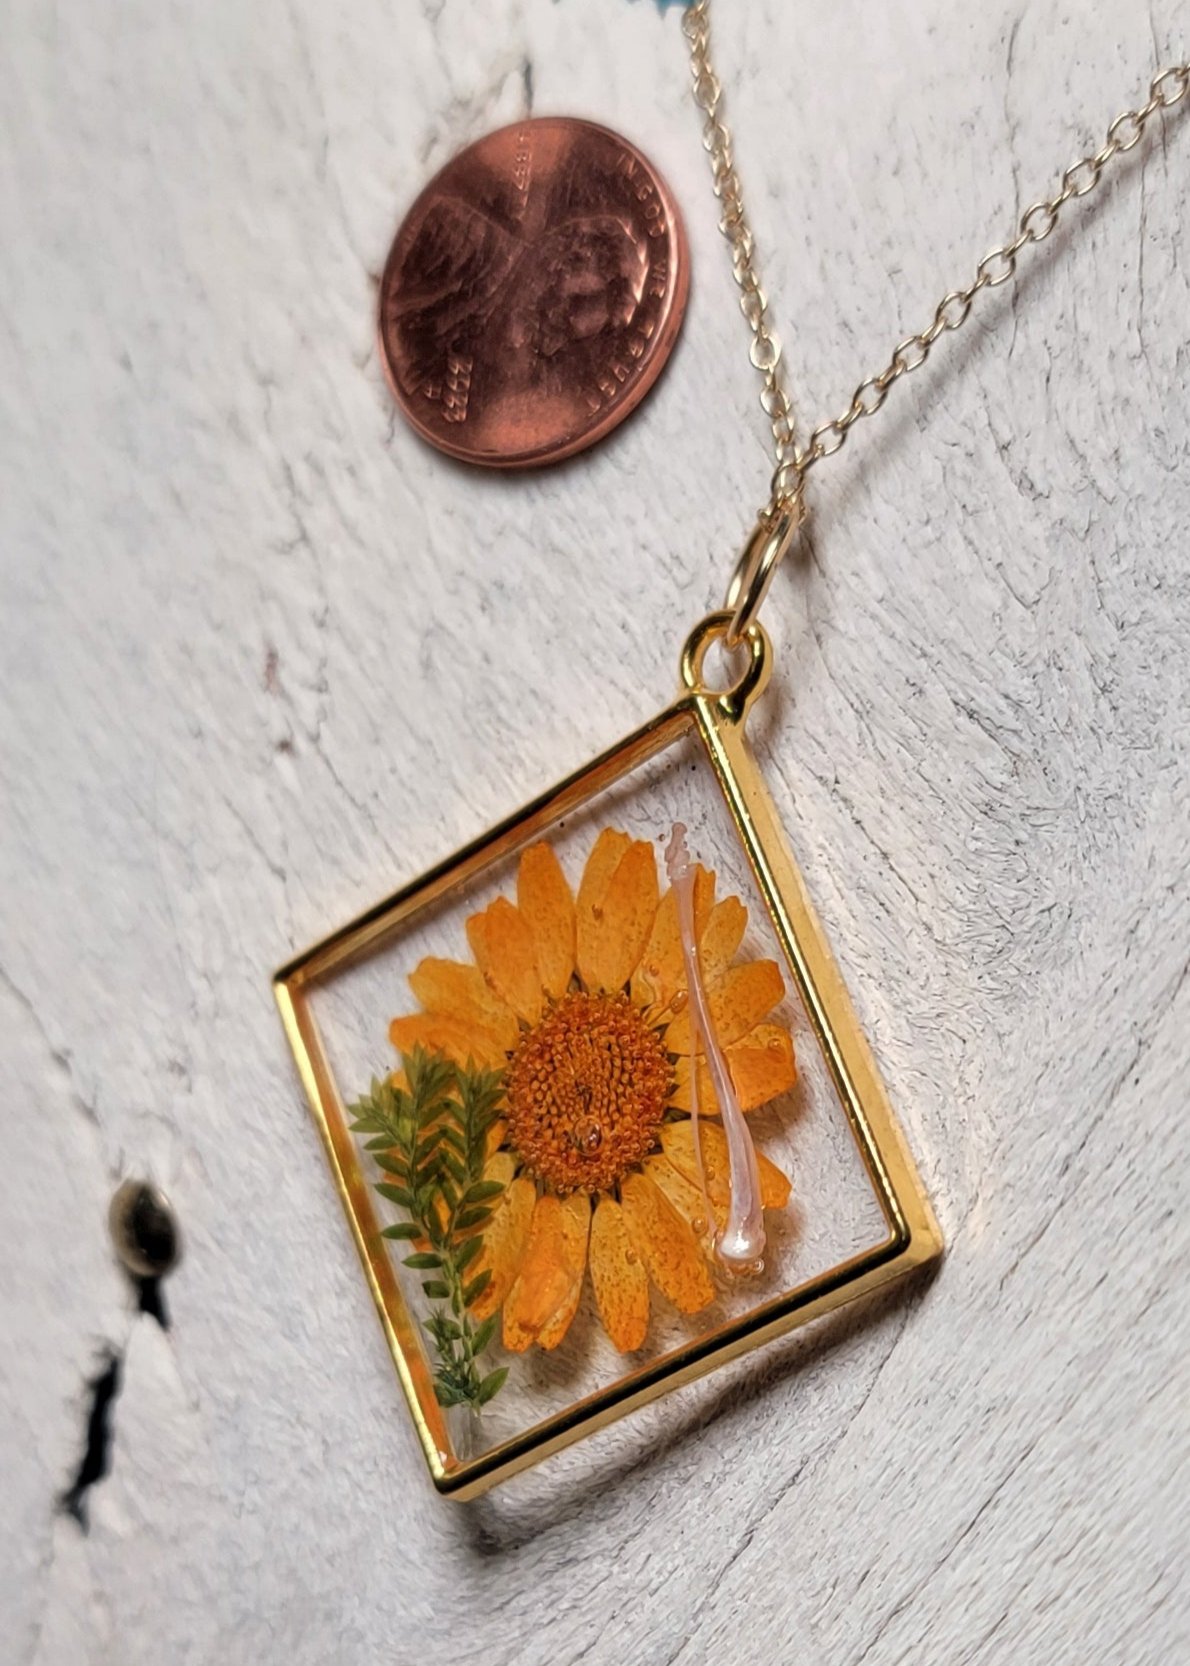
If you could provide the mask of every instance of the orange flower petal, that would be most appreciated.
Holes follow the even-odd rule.
[[[791,1089],[796,1081],[797,1071],[792,1038],[784,1024],[759,1024],[748,1034],[725,1049],[730,1074],[742,1109],[748,1111],[768,1103]]]
[[[464,1024],[477,1026],[498,1035],[507,1051],[511,1049],[517,1037],[518,1030],[515,1016],[508,1006],[490,989],[477,966],[427,956],[409,976],[409,985],[425,1011],[453,1019]]]
[[[728,969],[742,942],[748,919],[747,909],[737,896],[729,895],[716,904],[710,913],[699,939],[699,962],[704,980],[708,985],[717,980]]]
[[[682,1313],[694,1313],[714,1300],[714,1290],[706,1260],[692,1229],[646,1173],[630,1173],[621,1184],[621,1198],[625,1221],[631,1241],[643,1260],[651,1279]]]
[[[786,1207],[789,1201],[792,1187],[789,1177],[773,1162],[758,1152],[757,1156],[761,1193],[762,1208],[779,1209]]]
[[[490,1269],[493,1278],[469,1311],[479,1321],[493,1313],[503,1304],[519,1272],[536,1199],[536,1187],[528,1177],[522,1175],[511,1180],[483,1232],[483,1247],[476,1261],[473,1276]],[[487,1169],[491,1178],[502,1178],[502,1173],[493,1172],[496,1157],[489,1159]],[[511,1155],[502,1153],[497,1155],[512,1164]]]
[[[389,1029],[389,1037],[394,1048],[403,1055],[410,1055],[419,1045],[430,1052],[440,1052],[459,1065],[465,1065],[470,1061],[483,1068],[496,1068],[506,1063],[506,1052],[499,1036],[477,1025],[466,1024],[454,1019],[431,1013],[418,1013],[392,1019]]]
[[[519,1272],[504,1303],[503,1338],[505,1347],[514,1352],[525,1352],[563,1306],[571,1294],[573,1272],[566,1259],[565,1218],[562,1201],[554,1194],[544,1194],[536,1198]]]
[[[702,1178],[718,1220],[725,1211],[729,1196],[729,1173],[725,1140],[720,1125],[699,1119],[698,1133],[702,1162]],[[666,1157],[678,1172],[695,1186],[700,1185],[700,1170],[695,1150],[693,1124],[687,1120],[663,1124],[661,1134],[662,1148]]]
[[[787,1029],[779,1024],[762,1024],[724,1051],[741,1110],[748,1112],[766,1104],[792,1088],[797,1074],[792,1039]],[[675,1086],[670,1102],[674,1108],[693,1111],[691,1084],[696,1068],[699,1115],[718,1116],[719,1108],[707,1060],[702,1054],[693,1059],[688,1055],[678,1058],[675,1067]]]
[[[507,898],[497,897],[486,909],[470,917],[466,925],[468,941],[476,962],[488,985],[521,1018],[531,1023],[542,1011],[542,985],[536,962],[532,934],[522,914]]]
[[[604,1195],[597,1205],[592,1219],[589,1256],[593,1290],[602,1324],[613,1345],[622,1353],[632,1353],[643,1345],[647,1333],[649,1317],[648,1275],[638,1253],[633,1248],[621,1206],[612,1197]]]
[[[563,1260],[570,1276],[570,1286],[567,1294],[555,1312],[539,1332],[536,1340],[542,1348],[549,1350],[558,1346],[566,1334],[579,1305],[587,1260],[588,1240],[592,1218],[591,1199],[584,1193],[574,1193],[562,1201],[562,1250]]]
[[[556,1000],[565,993],[575,966],[575,906],[569,885],[553,850],[543,842],[526,849],[520,860],[517,881],[517,905],[529,929],[533,944],[537,969],[546,992]]]
[[[720,1123],[700,1120],[698,1133],[707,1191],[716,1212],[728,1200],[730,1193],[730,1166],[726,1135]],[[680,1173],[697,1185],[699,1174],[694,1148],[692,1123],[686,1120],[663,1124],[661,1138],[665,1155]],[[761,1153],[757,1152],[762,1207],[767,1208],[782,1208],[788,1203],[791,1187],[783,1171]]]
[[[694,1109],[692,1085],[696,1078],[698,1094],[698,1110],[700,1115],[718,1114],[718,1105],[706,1060],[703,1056],[679,1055],[674,1066],[674,1087],[669,1104],[674,1108],[691,1113]]]
[[[576,905],[576,913],[579,921],[589,918],[597,907],[601,907],[607,889],[615,870],[631,842],[625,833],[607,827],[599,834],[587,859],[580,882]]]
[[[645,1171],[682,1217],[688,1222],[706,1252],[711,1246],[713,1226],[723,1226],[726,1219],[726,1209],[723,1203],[717,1204],[708,1194],[705,1200],[701,1188],[677,1169],[663,1153],[659,1153],[644,1163]]]
[[[707,997],[711,1020],[720,1046],[726,1049],[749,1033],[784,998],[784,981],[779,967],[774,960],[760,960],[733,967],[707,988]],[[670,1022],[665,1038],[667,1049],[676,1054],[688,1054],[700,1050],[694,1046],[691,1015],[688,1005]]]
[[[641,1006],[667,1006],[678,991],[685,988],[685,967],[674,891],[670,887],[661,898],[650,934],[632,981],[632,998]],[[701,934],[711,914],[715,883],[715,874],[699,865],[695,870],[694,905],[696,934]]]
[[[622,990],[639,963],[658,908],[658,883],[654,848],[648,841],[633,841],[629,843],[601,894],[586,909],[580,907],[577,922],[577,957],[579,973],[588,990]]]

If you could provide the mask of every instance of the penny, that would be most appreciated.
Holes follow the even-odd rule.
[[[609,129],[569,117],[522,121],[488,135],[455,156],[422,191],[400,227],[385,266],[380,288],[379,335],[386,375],[402,413],[426,440],[455,457],[492,468],[520,467],[560,460],[601,440],[639,404],[666,364],[680,328],[688,287],[688,252],[680,215],[666,184],[639,150]]]

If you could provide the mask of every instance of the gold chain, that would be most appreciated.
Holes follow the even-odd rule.
[[[775,462],[769,501],[734,576],[727,603],[734,614],[728,639],[737,640],[758,609],[766,584],[800,520],[803,484],[808,469],[841,449],[855,423],[878,412],[896,380],[923,365],[941,334],[961,328],[980,292],[1013,278],[1021,252],[1051,235],[1065,204],[1094,190],[1109,164],[1138,144],[1153,114],[1175,107],[1190,92],[1190,63],[1171,65],[1152,78],[1146,103],[1117,117],[1109,126],[1103,146],[1065,169],[1054,196],[1031,204],[1020,217],[1014,238],[983,256],[968,287],[949,291],[939,303],[927,328],[900,341],[883,369],[860,382],[845,410],[815,427],[803,445],[799,443],[779,342],[769,323],[767,298],[756,266],[755,245],[733,156],[732,136],[722,116],[723,91],[711,59],[710,0],[695,0],[683,14],[682,24],[688,42],[695,103],[704,114],[703,143],[710,160],[714,192],[721,205],[720,230],[730,246],[734,278],[739,289],[741,310],[752,334],[750,357],[762,380],[760,403],[770,422]],[[758,575],[764,582],[756,595]]]

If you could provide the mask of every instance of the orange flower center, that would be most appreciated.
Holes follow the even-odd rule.
[[[560,1195],[609,1189],[656,1147],[656,1135],[673,1089],[673,1071],[659,1034],[649,1027],[625,995],[572,992],[553,1005],[520,1039],[511,1058],[505,1079],[509,1141],[538,1178]]]

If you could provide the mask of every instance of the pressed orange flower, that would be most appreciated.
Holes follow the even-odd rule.
[[[730,1185],[728,1150],[699,1028],[692,1022],[676,896],[672,886],[661,892],[653,845],[608,828],[594,842],[575,897],[550,846],[536,843],[520,857],[515,902],[500,896],[465,924],[473,963],[425,958],[409,978],[422,1011],[392,1020],[389,1039],[402,1055],[420,1047],[504,1073],[505,1105],[491,1136],[490,1176],[505,1185],[474,1266],[492,1275],[472,1311],[481,1319],[501,1308],[504,1346],[513,1351],[559,1345],[577,1311],[587,1270],[604,1330],[622,1353],[641,1348],[648,1330],[651,1284],[685,1314],[712,1302],[714,1235],[726,1220]],[[748,912],[735,895],[715,900],[715,875],[700,866],[694,874],[694,923],[707,1007],[742,1110],[753,1110],[790,1089],[796,1074],[790,1030],[771,1016],[785,995],[782,973],[774,960],[738,960]],[[772,1162],[758,1155],[762,1206],[781,1209],[788,1201],[790,1182]],[[697,1133],[690,1115],[697,1094]]]

